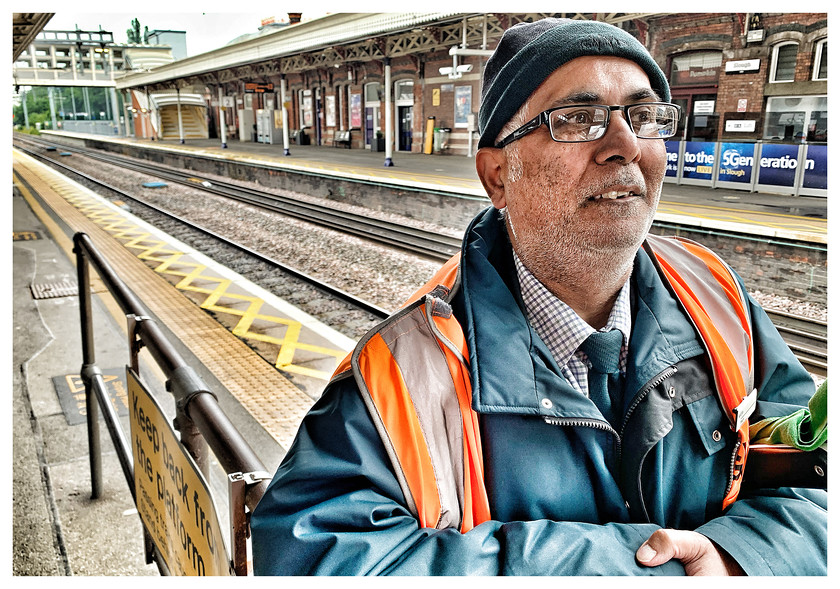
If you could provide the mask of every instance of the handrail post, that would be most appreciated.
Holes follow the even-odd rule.
[[[95,364],[95,352],[93,332],[92,309],[90,289],[90,270],[88,261],[84,254],[84,250],[76,240],[73,251],[76,255],[77,278],[79,299],[83,361],[80,373],[85,389],[86,418],[89,450],[89,456],[91,479],[91,499],[97,499],[103,495],[101,444],[99,428],[99,407],[93,391],[93,377],[97,374],[101,374]]]
[[[230,537],[232,568],[237,576],[246,576],[251,572],[247,558],[247,539],[250,535],[249,517],[246,511],[246,496],[249,488],[271,479],[270,473],[263,471],[246,473],[238,472],[228,474],[230,527],[231,531]]]

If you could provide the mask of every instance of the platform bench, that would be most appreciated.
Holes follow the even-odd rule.
[[[345,145],[349,150],[351,147],[351,133],[348,129],[348,131],[337,131],[334,136],[333,145],[334,147],[338,147],[340,145]]]

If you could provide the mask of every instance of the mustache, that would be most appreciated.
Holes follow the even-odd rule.
[[[621,170],[618,174],[606,179],[600,179],[596,184],[592,184],[581,189],[581,199],[585,200],[594,195],[601,194],[614,189],[616,186],[631,187],[641,196],[645,196],[648,191],[646,180],[641,171],[627,170]]]

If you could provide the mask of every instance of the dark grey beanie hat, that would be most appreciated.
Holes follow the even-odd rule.
[[[664,101],[670,101],[670,91],[665,75],[643,45],[630,34],[612,25],[596,21],[546,18],[533,23],[519,23],[505,31],[495,51],[488,61],[484,71],[481,104],[479,112],[479,131],[481,135],[478,148],[492,146],[504,126],[539,85],[560,66],[578,57],[597,55],[622,57],[634,61],[647,73],[652,87]]]

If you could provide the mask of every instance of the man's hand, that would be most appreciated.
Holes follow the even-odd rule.
[[[693,531],[666,529],[660,529],[653,533],[647,541],[636,551],[636,558],[640,564],[651,567],[660,565],[676,557],[684,566],[688,576],[726,576],[745,575],[744,571],[731,556],[712,542],[709,538]]]

